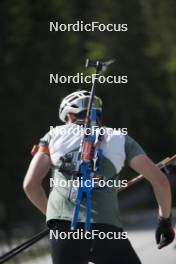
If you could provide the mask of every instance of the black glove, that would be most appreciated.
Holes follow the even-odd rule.
[[[167,218],[159,217],[158,221],[158,225],[155,234],[156,242],[158,245],[158,249],[160,249],[166,246],[171,243],[174,239],[175,235],[175,233],[172,227],[171,221],[171,217]]]

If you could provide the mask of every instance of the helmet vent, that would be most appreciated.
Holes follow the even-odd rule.
[[[71,107],[76,108],[77,108],[79,107],[75,104],[74,104],[72,105],[71,106]]]
[[[84,92],[84,95],[89,96],[90,96],[90,92]]]
[[[76,99],[78,98],[74,96],[75,97],[73,97],[68,101],[71,102]]]

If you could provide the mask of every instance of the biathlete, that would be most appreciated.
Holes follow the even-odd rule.
[[[52,170],[52,178],[58,182],[70,180],[76,165],[80,143],[83,136],[81,133],[74,133],[75,129],[80,132],[85,119],[90,93],[86,91],[77,91],[65,97],[61,103],[59,111],[59,117],[66,124],[53,128],[43,137],[40,140],[24,180],[23,187],[26,194],[31,201],[46,217],[47,224],[51,230],[57,230],[68,235],[70,231],[70,224],[73,216],[74,202],[69,198],[70,186],[57,185],[52,187],[48,199],[42,185],[42,181],[50,169]],[[128,239],[126,238],[121,220],[116,187],[99,186],[95,186],[92,191],[91,206],[91,225],[92,229],[105,234],[105,239],[101,239],[98,235],[96,237],[87,239],[85,236],[77,239],[68,236],[64,239],[54,236],[50,239],[53,264],[83,264],[91,261],[97,264],[113,264],[117,263],[130,264],[128,263],[139,264],[141,262]],[[118,180],[118,175],[124,165],[127,165],[137,172],[144,175],[147,180],[151,183],[158,205],[158,225],[156,231],[156,240],[159,250],[173,241],[175,235],[171,223],[171,192],[169,183],[166,177],[149,158],[145,153],[141,146],[133,139],[127,135],[123,135],[110,128],[104,133],[101,143],[101,148],[103,151],[103,156],[100,162],[99,178],[108,181],[109,179]],[[102,100],[98,97],[94,95],[93,106],[97,112],[97,126],[102,126]],[[83,198],[81,205],[77,227],[75,231],[84,229],[85,217],[85,202]],[[123,234],[117,238],[117,234]]]

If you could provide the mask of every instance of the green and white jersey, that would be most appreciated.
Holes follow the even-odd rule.
[[[65,182],[71,179],[72,172],[75,168],[80,144],[83,135],[81,126],[76,124],[67,124],[62,126],[58,126],[49,131],[44,137],[40,139],[39,146],[47,146],[49,150],[52,166],[52,172],[53,182]],[[125,164],[129,164],[130,160],[137,155],[144,154],[143,150],[138,143],[129,136],[125,136],[110,128],[105,127],[104,131],[105,131],[100,147],[103,151],[103,156],[101,160],[100,171],[99,173],[105,181],[111,179],[117,181],[119,180],[118,175]],[[118,227],[122,227],[117,196],[117,190],[116,186],[110,187],[105,186],[92,189],[91,210],[91,223],[97,223],[110,224]],[[73,215],[74,204],[68,199],[69,195],[69,185],[57,184],[57,186],[53,186],[49,196],[47,208],[47,221],[53,219],[71,220]],[[82,201],[79,213],[78,222],[85,222],[85,202]],[[96,138],[98,138],[98,130],[95,130]]]

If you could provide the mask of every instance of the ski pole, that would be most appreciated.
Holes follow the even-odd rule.
[[[43,238],[44,237],[49,233],[49,229],[47,228],[36,235],[34,236],[30,239],[16,247],[11,250],[0,257],[0,264],[4,263],[20,253],[31,246],[32,245]]]

